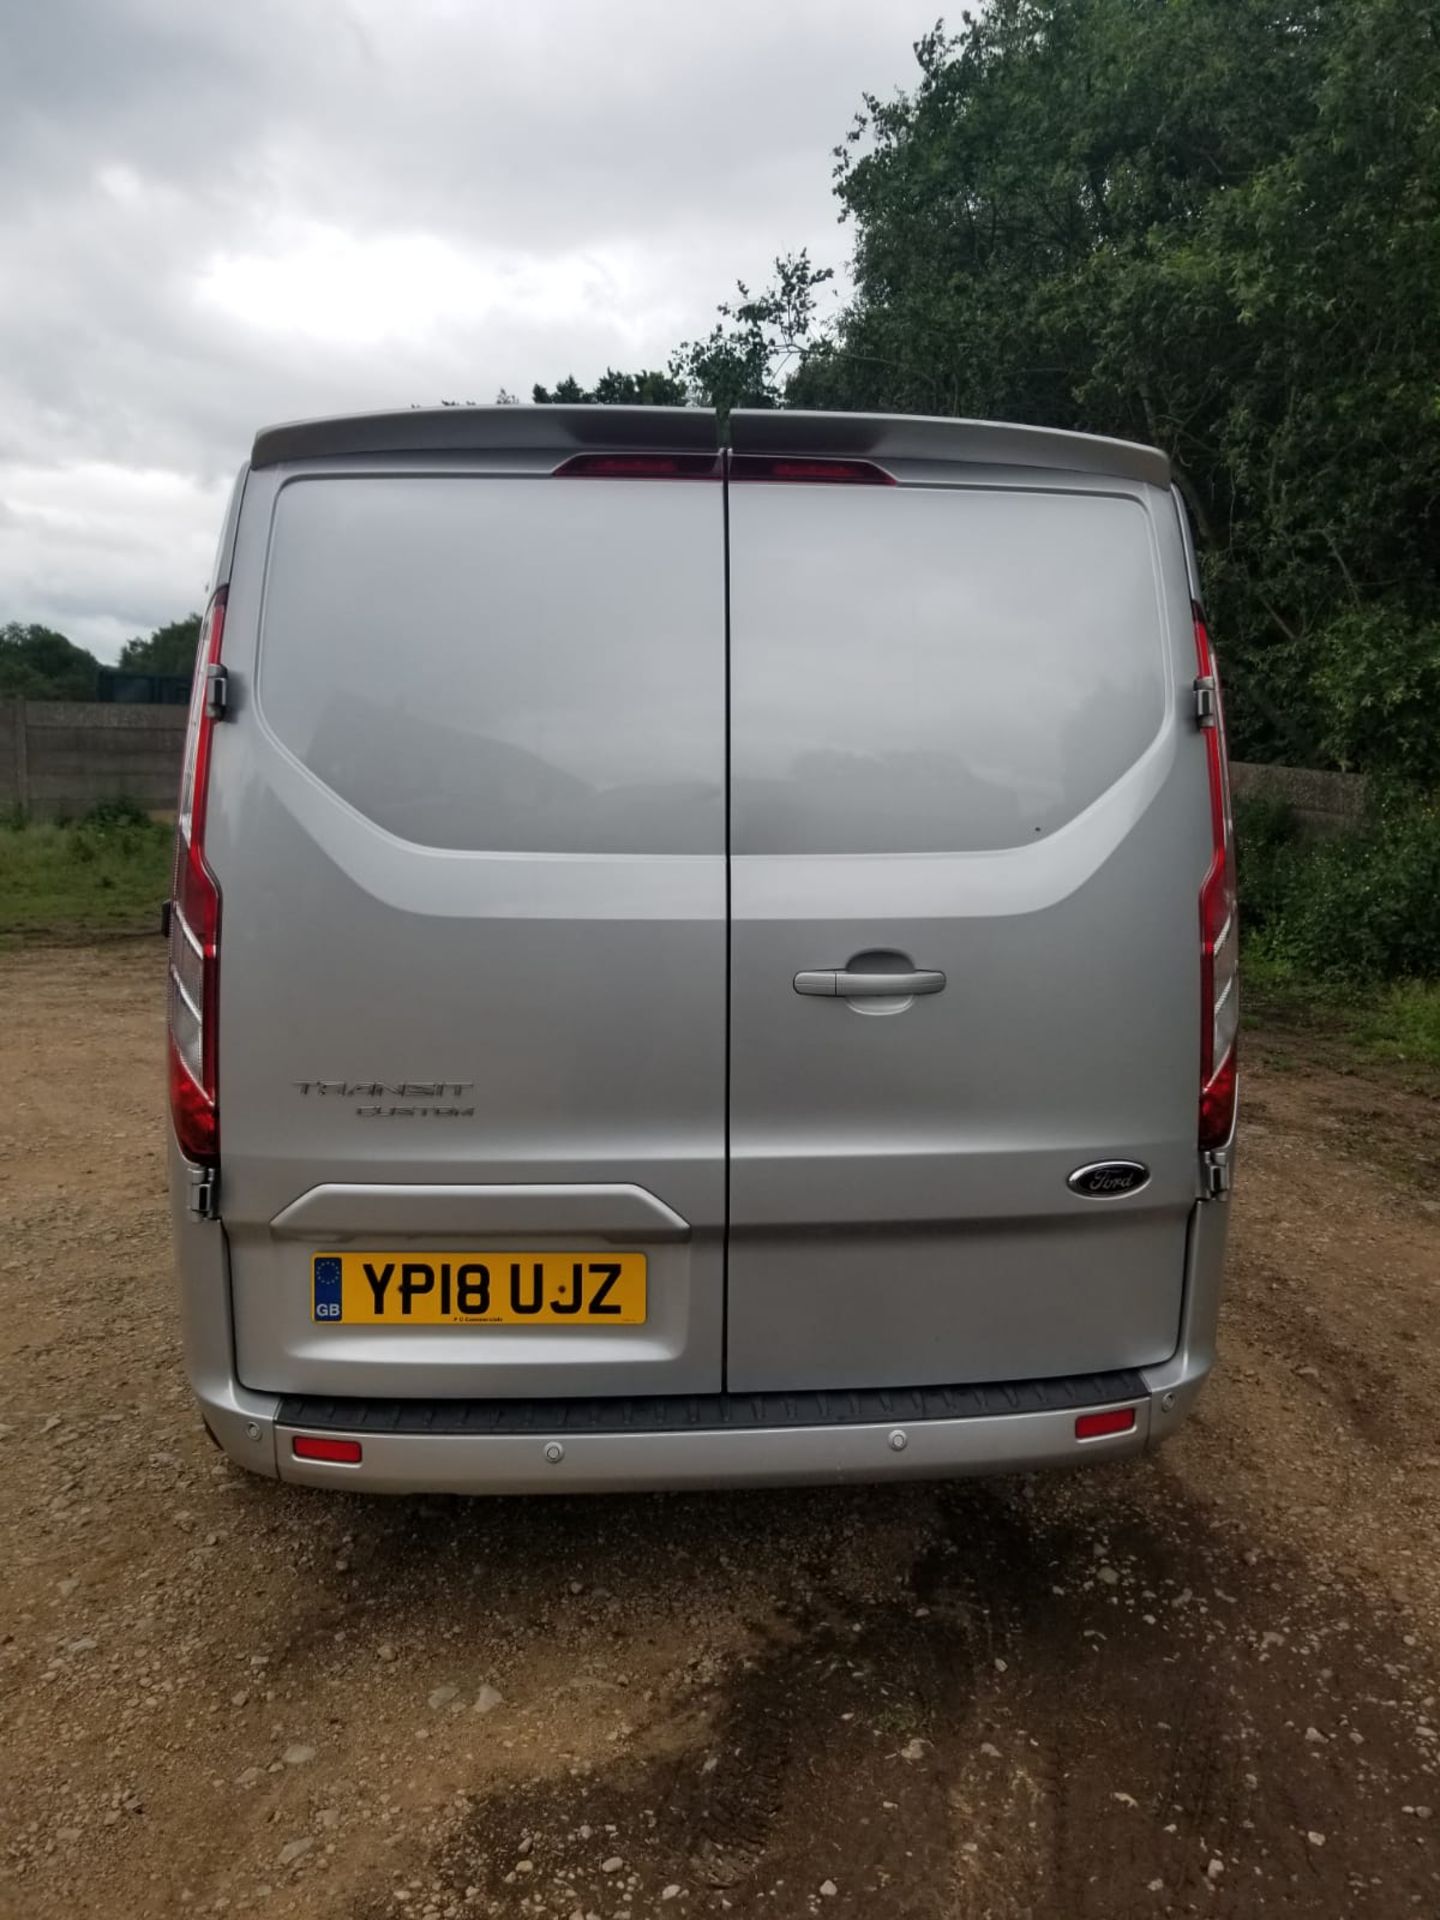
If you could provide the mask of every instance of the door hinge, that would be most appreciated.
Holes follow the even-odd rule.
[[[206,667],[205,672],[206,683],[205,712],[210,719],[218,721],[224,717],[228,709],[228,671],[222,664],[213,664]]]
[[[1229,1194],[1232,1184],[1232,1170],[1228,1151],[1208,1151],[1201,1155],[1202,1189],[1202,1199],[1213,1199]]]
[[[199,1220],[212,1221],[218,1219],[218,1169],[191,1165],[188,1170],[189,1185],[187,1211],[191,1217]]]
[[[1201,676],[1193,682],[1197,725],[1202,729],[1213,728],[1218,724],[1218,690],[1214,676]]]

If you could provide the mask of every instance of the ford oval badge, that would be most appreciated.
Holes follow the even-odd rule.
[[[1099,1199],[1118,1198],[1138,1192],[1149,1182],[1150,1169],[1142,1163],[1125,1160],[1112,1160],[1082,1166],[1069,1175],[1067,1185],[1080,1196]]]

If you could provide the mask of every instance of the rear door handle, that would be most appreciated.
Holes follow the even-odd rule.
[[[904,997],[941,992],[946,984],[944,972],[927,970],[887,973],[854,972],[845,970],[814,970],[798,972],[794,978],[794,988],[797,993],[810,996],[856,998]]]

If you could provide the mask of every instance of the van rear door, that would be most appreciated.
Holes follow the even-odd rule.
[[[222,896],[219,1018],[221,1206],[229,1246],[238,1373],[252,1389],[393,1397],[624,1394],[718,1389],[722,1371],[726,984],[724,547],[714,418],[703,412],[498,409],[281,430],[258,441],[239,525],[225,637],[231,716],[216,732],[207,850]],[[456,1324],[421,1320],[467,1256],[489,1264],[497,1303],[557,1310],[548,1323]],[[387,1311],[408,1281],[413,1312],[375,1325],[331,1313],[340,1271],[313,1262],[363,1254],[392,1269]],[[563,1318],[572,1259],[584,1262],[587,1300],[624,1255],[626,1315]],[[535,1290],[535,1256],[564,1255],[551,1299]],[[643,1318],[635,1319],[634,1256],[645,1261]]]
[[[731,1223],[727,1353],[731,1389],[843,1388],[1032,1379],[1159,1363],[1177,1342],[1187,1224],[1197,1190],[1198,893],[1211,854],[1204,749],[1193,719],[1193,641],[1183,549],[1161,457],[1136,448],[1072,458],[1061,437],[948,423],[734,414],[730,498],[732,765]],[[1071,1190],[1072,1172],[1110,1158],[1143,1163],[1143,1189],[1100,1199]]]

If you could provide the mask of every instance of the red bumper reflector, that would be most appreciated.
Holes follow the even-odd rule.
[[[292,1441],[293,1454],[296,1458],[339,1464],[359,1464],[362,1459],[362,1444],[357,1440],[298,1435]]]
[[[1136,1410],[1132,1407],[1083,1414],[1077,1417],[1075,1424],[1075,1436],[1077,1440],[1086,1440],[1134,1431],[1136,1421]]]

